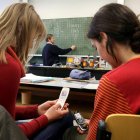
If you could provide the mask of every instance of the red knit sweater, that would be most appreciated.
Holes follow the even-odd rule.
[[[17,107],[15,106],[20,80],[21,77],[24,76],[24,71],[22,66],[19,60],[14,52],[11,48],[8,48],[6,55],[7,63],[8,64],[0,63],[0,104],[3,105],[12,116],[14,118],[23,119],[34,118],[38,116],[37,111],[37,105],[35,105],[27,107],[28,106]],[[38,131],[48,123],[48,119],[47,118],[45,115],[42,115],[37,118],[32,120],[31,122],[22,124],[20,125],[19,126],[28,137],[30,137],[35,133]]]
[[[94,110],[92,114],[89,126],[89,130],[87,138],[87,140],[95,140],[96,136],[97,126],[100,119],[105,120],[108,115],[115,113],[137,114],[139,114],[140,112],[140,58],[138,58],[130,61],[111,71],[104,75],[100,81],[100,82],[96,95],[94,105]]]

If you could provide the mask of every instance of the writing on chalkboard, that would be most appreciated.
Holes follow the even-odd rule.
[[[90,22],[91,22],[91,17],[84,17],[80,18],[72,18],[54,19],[43,19],[43,22],[46,28],[48,34],[49,33],[54,34],[55,38],[55,44],[62,48],[67,48],[74,44],[75,45],[77,46],[77,50],[70,53],[68,54],[75,55],[93,55],[93,50],[91,46],[90,40],[87,38],[87,34]],[[42,52],[42,50],[46,42],[45,41],[41,43],[40,47],[37,52],[39,54],[43,53]]]

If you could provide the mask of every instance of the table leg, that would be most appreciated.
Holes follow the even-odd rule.
[[[31,100],[31,96],[32,96],[31,92],[22,92],[21,95],[21,100],[22,104],[30,104]]]

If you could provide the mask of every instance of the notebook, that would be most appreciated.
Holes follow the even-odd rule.
[[[29,73],[24,76],[26,77],[22,77],[20,80],[20,82],[27,83],[31,82],[32,83],[37,83],[41,82],[50,81],[54,79],[51,77],[38,76],[31,73]]]

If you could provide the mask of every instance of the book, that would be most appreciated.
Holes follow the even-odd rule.
[[[34,83],[38,83],[48,81],[50,81],[54,79],[51,77],[38,76],[31,73],[27,73],[24,78],[23,76],[20,80],[20,82],[27,83],[31,83],[29,82]]]

